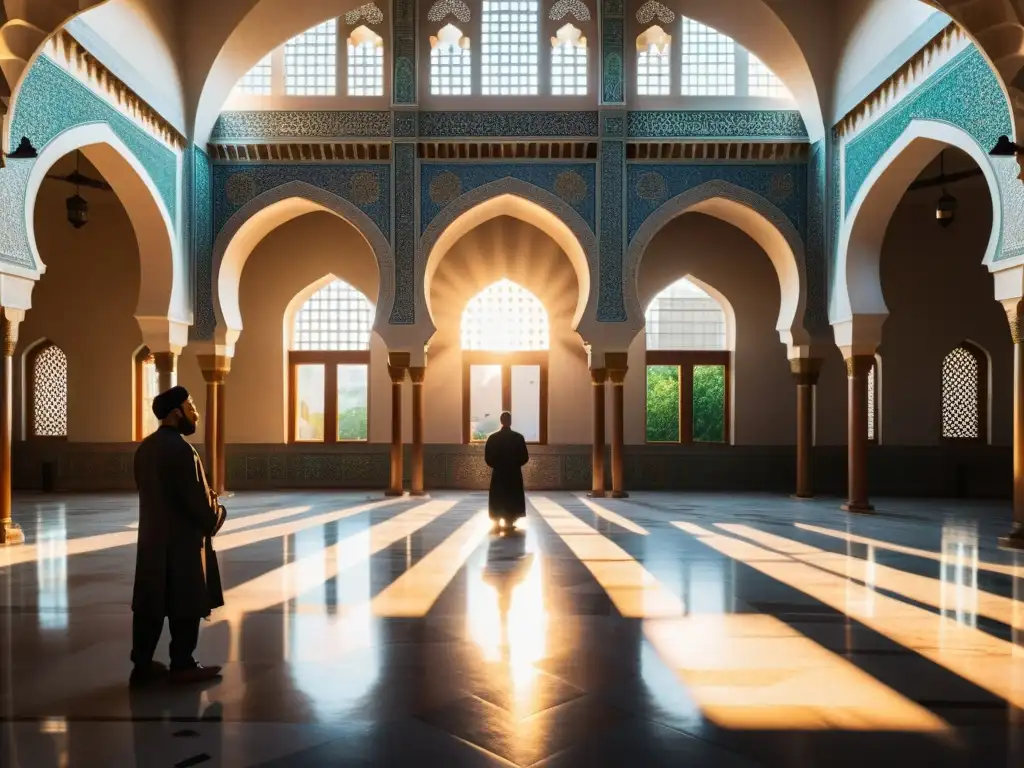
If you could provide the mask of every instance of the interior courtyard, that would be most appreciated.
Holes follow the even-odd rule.
[[[0,5],[0,217],[0,767],[426,765],[1021,766],[1024,756],[1024,11],[1008,0],[372,0],[4,0]],[[162,430],[159,394],[183,386],[197,406],[196,475],[228,511],[214,537],[225,602],[201,622],[196,660],[223,670],[208,684],[132,686],[133,584],[141,548],[138,449]],[[500,529],[488,519],[491,472],[483,448],[506,411],[527,445],[526,518]],[[165,631],[155,659],[170,654]]]

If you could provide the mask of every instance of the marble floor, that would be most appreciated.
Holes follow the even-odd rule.
[[[198,660],[224,666],[223,679],[212,686],[127,688],[137,507],[131,495],[20,496],[15,516],[26,532],[27,545],[0,550],[0,764],[6,768],[248,766],[724,766],[1024,766],[1024,557],[997,550],[996,538],[1008,528],[1007,504],[878,500],[876,517],[848,517],[833,499],[803,502],[772,496],[636,493],[630,499],[594,501],[572,493],[534,493],[524,529],[498,536],[488,529],[485,494],[438,493],[427,499],[382,499],[378,494],[346,493],[242,493],[228,500],[231,518],[216,540],[228,604],[202,626]]]

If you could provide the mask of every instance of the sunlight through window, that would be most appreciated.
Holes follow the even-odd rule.
[[[247,73],[239,80],[235,88],[237,93],[261,96],[270,96],[272,85],[272,56],[269,54],[261,60]]]
[[[482,4],[481,33],[482,68],[482,86],[484,95],[533,95],[538,93],[539,7],[535,0],[484,0]]]
[[[437,35],[430,38],[431,48],[430,81],[431,95],[469,95],[471,91],[471,58],[470,41],[455,25],[449,24],[440,29]]]
[[[671,37],[658,26],[653,26],[637,38],[637,95],[670,95],[670,57]]]
[[[284,46],[285,78],[285,91],[287,95],[306,96],[332,96],[336,95],[337,19],[330,19],[289,40]]]
[[[570,24],[565,24],[552,39],[552,67],[551,71],[552,91],[553,95],[587,95],[587,41],[579,29]]]
[[[303,305],[295,315],[292,350],[327,350],[336,351],[369,349],[374,313],[374,307],[362,293],[343,281],[335,280],[314,293]]]
[[[481,292],[469,302],[463,314],[461,328],[463,350],[500,352],[546,350],[549,346],[549,327],[547,313],[543,305],[531,292],[507,279],[502,279]]]
[[[365,26],[358,26],[348,39],[347,86],[349,96],[383,96],[383,39]]]
[[[726,326],[725,315],[718,301],[690,281],[684,278],[665,289],[650,304],[646,316],[647,349],[652,350],[726,350]]]
[[[682,51],[681,94],[685,96],[733,96],[736,92],[736,44],[732,39],[714,29],[684,16],[682,23]]]

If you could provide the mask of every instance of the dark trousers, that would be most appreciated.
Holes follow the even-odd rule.
[[[200,622],[200,618],[170,618],[168,622],[171,636],[170,649],[171,669],[185,669],[196,665],[192,655],[197,647]],[[164,617],[154,617],[133,613],[133,648],[131,656],[132,662],[137,666],[147,665],[152,660],[163,629]]]

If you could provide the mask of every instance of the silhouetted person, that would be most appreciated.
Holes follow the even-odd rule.
[[[493,469],[489,492],[489,514],[492,520],[504,519],[509,527],[515,519],[525,516],[525,495],[521,468],[529,462],[529,455],[523,435],[511,429],[511,413],[503,412],[500,417],[501,429],[488,437],[485,447],[485,462]]]
[[[201,620],[224,603],[219,571],[210,540],[224,522],[224,511],[208,484],[200,456],[184,437],[195,433],[199,416],[186,388],[177,386],[155,397],[152,410],[162,425],[142,441],[135,454],[134,473],[139,495],[139,520],[137,557],[133,601],[133,670],[130,681],[135,686],[165,677],[168,668],[152,659],[166,618],[170,621],[170,681],[186,683],[215,679],[222,668],[200,666],[193,658]]]

